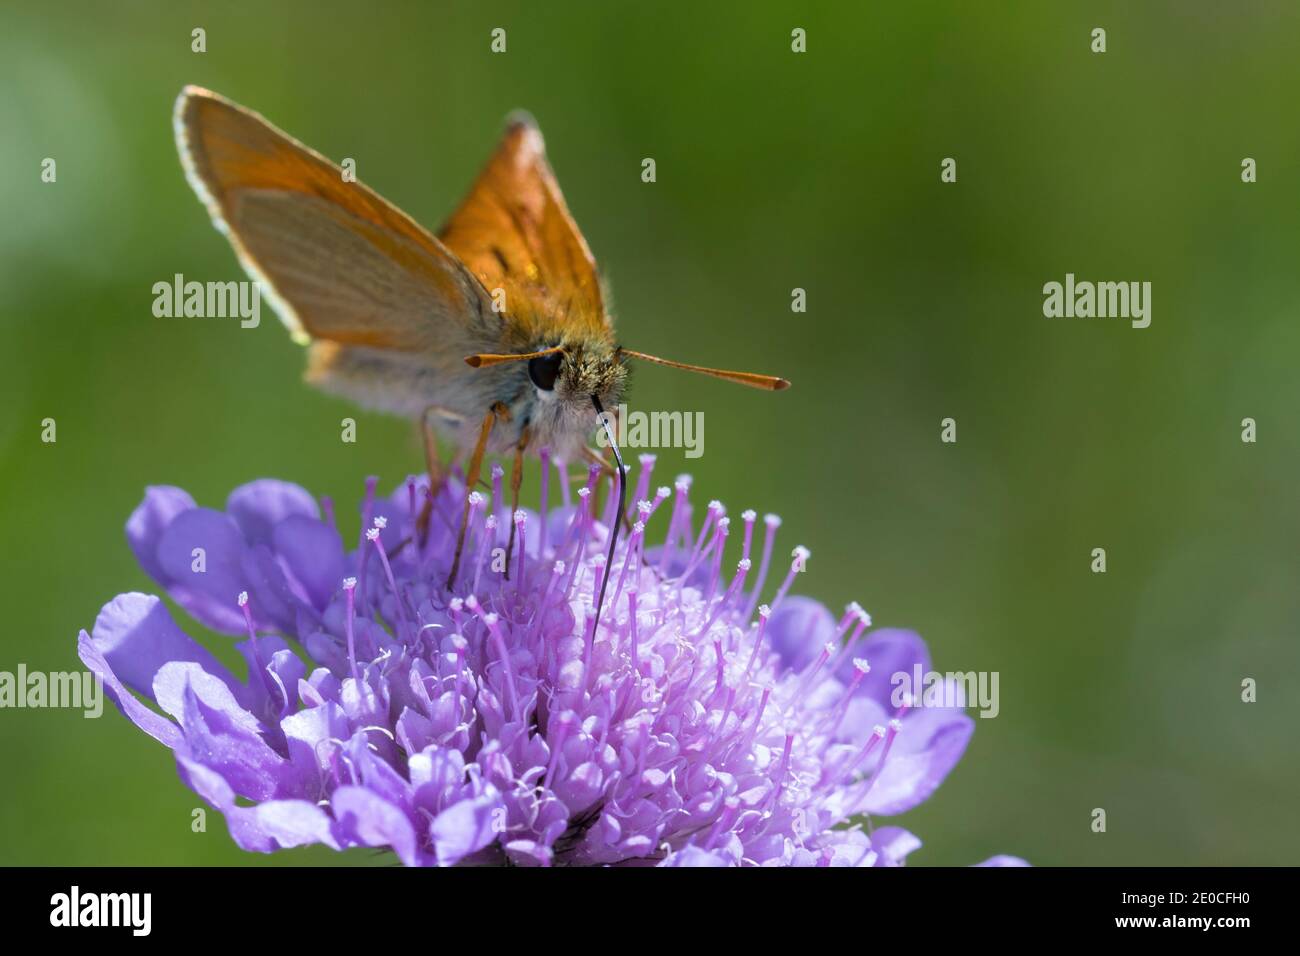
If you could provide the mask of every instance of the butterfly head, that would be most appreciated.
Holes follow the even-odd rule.
[[[616,405],[626,383],[627,371],[616,350],[601,342],[582,344],[566,344],[556,351],[528,360],[529,378],[541,401],[554,401],[567,405],[591,408],[591,396],[597,396],[606,407]]]
[[[593,411],[593,397],[605,408],[616,408],[626,386],[627,370],[616,349],[604,341],[581,342],[567,341],[562,345],[542,349],[526,362],[527,375],[535,400],[534,420],[540,429],[557,433],[589,435],[596,423]]]
[[[480,354],[467,357],[466,362],[477,369],[509,362],[516,367],[518,404],[539,442],[566,447],[589,436],[598,423],[593,410],[595,402],[607,409],[617,408],[626,384],[627,372],[621,351],[606,340],[566,336],[559,344],[537,343],[527,351],[495,355]]]

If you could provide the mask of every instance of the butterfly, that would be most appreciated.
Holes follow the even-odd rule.
[[[466,490],[478,485],[485,453],[514,453],[511,489],[517,507],[523,455],[548,446],[559,460],[596,456],[586,441],[602,425],[617,463],[620,515],[625,513],[625,469],[604,409],[616,407],[625,387],[628,360],[640,360],[697,372],[765,390],[784,390],[790,383],[779,377],[688,365],[619,346],[594,257],[564,202],[536,123],[524,113],[510,116],[500,143],[464,199],[436,236],[320,154],[282,132],[258,114],[206,89],[187,85],[174,107],[177,148],[189,183],[294,338],[309,346],[307,381],[372,409],[405,415],[422,423],[431,482],[441,483],[434,433],[439,431],[469,453]],[[470,510],[466,500],[448,585],[455,584]],[[617,542],[617,521],[610,535],[610,562]]]

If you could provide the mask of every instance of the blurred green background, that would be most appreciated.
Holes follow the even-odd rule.
[[[75,636],[118,591],[155,588],[132,561],[121,528],[147,483],[176,483],[216,507],[234,485],[262,475],[295,480],[349,508],[372,472],[388,487],[419,466],[419,446],[405,422],[361,413],[357,444],[339,442],[339,420],[353,408],[301,385],[302,353],[268,312],[255,331],[229,320],[155,319],[151,285],[176,273],[206,281],[243,277],[182,177],[172,140],[171,105],[183,83],[200,83],[248,105],[332,158],[356,157],[359,177],[432,228],[455,206],[516,106],[537,115],[568,202],[610,280],[623,343],[681,359],[782,373],[796,386],[774,397],[654,367],[637,370],[632,408],[706,410],[704,458],[661,452],[660,477],[691,470],[699,498],[782,513],[784,546],[804,542],[814,553],[800,587],[835,608],[858,598],[881,623],[920,630],[939,669],[999,671],[1001,715],[979,722],[967,755],[929,803],[900,820],[926,841],[913,864],[967,864],[1004,851],[1044,864],[1276,864],[1297,862],[1300,570],[1298,471],[1300,126],[1294,117],[1300,7],[1279,3],[598,3],[6,3],[0,15],[0,551],[4,557],[0,670],[76,668]],[[293,851],[266,858],[236,851],[216,813],[202,835],[189,829],[197,798],[178,781],[169,754],[109,708],[98,722],[67,711],[0,711],[0,864],[334,862],[329,851]],[[1069,272],[1082,279],[1152,281],[1153,324],[1043,318],[1041,286]],[[489,52],[491,28],[508,30],[508,53]],[[940,183],[940,160],[958,159],[958,183]],[[957,419],[958,443],[940,443],[940,419]],[[1089,572],[1092,548],[1107,548],[1109,572]],[[792,288],[807,289],[808,314],[790,313]],[[791,28],[807,29],[808,53],[790,52]],[[1244,677],[1259,680],[1258,703],[1239,701]],[[1260,441],[1242,444],[1240,420],[1255,417]],[[40,183],[42,158],[57,159],[57,184]],[[1090,832],[1092,808],[1107,809],[1108,833]],[[656,158],[658,182],[641,183],[641,158]],[[1108,30],[1108,52],[1089,52],[1095,26]],[[44,417],[57,419],[57,444],[39,441]],[[1240,162],[1257,159],[1258,183],[1241,183]],[[192,28],[207,30],[207,53],[190,52]]]

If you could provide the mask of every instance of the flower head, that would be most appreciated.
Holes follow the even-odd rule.
[[[774,548],[778,519],[744,512],[738,529],[716,501],[695,521],[686,477],[650,493],[653,458],[646,455],[626,515],[618,515],[613,495],[597,514],[597,469],[574,494],[560,469],[561,504],[548,503],[546,458],[539,511],[508,511],[499,492],[489,497],[451,480],[431,496],[423,479],[409,479],[384,499],[368,481],[355,548],[345,549],[330,504],[291,484],[263,479],[235,489],[222,512],[200,507],[180,488],[151,487],[127,524],[127,540],[142,566],[182,608],[211,629],[240,636],[250,678],[243,682],[182,631],[159,598],[131,592],[115,598],[79,642],[80,654],[130,720],[173,750],[183,780],[224,814],[237,845],[262,852],[310,843],[390,848],[405,864],[631,865],[886,865],[899,863],[920,841],[901,828],[851,825],[864,814],[900,814],[928,797],[963,753],[974,723],[959,709],[891,705],[889,675],[930,663],[922,640],[908,631],[877,629],[855,603],[837,620],[821,604],[788,593],[810,554],[798,547],[786,563]],[[447,588],[459,521],[468,504],[469,528],[457,580]],[[629,528],[607,562],[608,529],[619,519]],[[775,597],[760,606],[769,570],[777,573]],[[598,628],[593,600],[609,577]]]

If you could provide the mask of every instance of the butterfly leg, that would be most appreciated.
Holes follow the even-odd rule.
[[[450,420],[461,420],[461,416],[439,406],[429,406],[423,412],[420,422],[424,445],[425,462],[430,484],[415,525],[415,534],[402,539],[389,556],[394,558],[414,539],[418,540],[419,549],[423,550],[427,538],[428,528],[431,518],[434,498],[441,489],[447,477],[447,468],[442,465],[437,443],[437,437],[429,422],[429,416],[434,413]]]
[[[462,416],[436,405],[431,405],[424,410],[420,422],[423,440],[426,469],[429,477],[429,489],[416,524],[421,550],[426,540],[434,499],[441,489],[447,478],[447,468],[442,464],[437,441],[437,436],[430,422],[430,415],[436,415],[455,422],[463,421]]]
[[[484,417],[466,477],[466,499],[462,515],[452,567],[447,582],[447,588],[451,589],[454,585],[459,569],[471,507],[468,498],[470,491],[478,484],[484,455],[491,430],[497,418],[507,421],[510,413],[504,404],[496,402]]]
[[[599,467],[603,477],[615,478],[615,472],[613,467],[602,453],[584,445],[582,450],[585,458],[591,463]],[[595,487],[592,505],[592,514],[598,517],[601,513],[601,500],[603,483],[598,482]]]
[[[512,468],[511,481],[512,502],[510,516],[510,530],[506,552],[505,571],[505,578],[509,580],[510,565],[515,535],[514,513],[518,510],[520,491],[522,481],[523,457],[530,438],[529,428],[526,424],[521,430],[520,437],[515,450]]]

